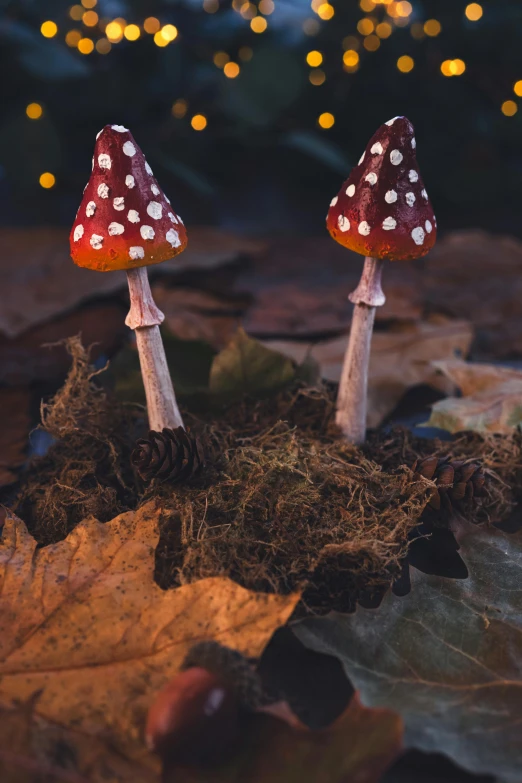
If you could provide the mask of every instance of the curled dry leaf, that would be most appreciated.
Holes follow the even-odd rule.
[[[401,714],[405,722],[405,745],[425,751],[443,753],[468,770],[514,783],[519,783],[522,766],[522,745],[520,741],[520,723],[522,712],[522,532],[509,536],[495,529],[479,528],[461,521],[454,533],[461,547],[459,553],[469,569],[468,579],[454,579],[424,574],[412,568],[412,590],[406,597],[396,597],[390,591],[377,611],[359,607],[354,615],[332,613],[329,617],[306,620],[293,627],[298,638],[311,649],[338,657],[365,704],[372,707],[387,707]]]
[[[485,364],[474,364],[461,361],[434,362],[434,366],[450,381],[461,390],[463,397],[450,397],[434,404],[428,425],[445,429],[450,432],[469,431],[509,434],[522,422],[522,372],[509,368]]]
[[[376,783],[402,750],[402,720],[388,709],[369,709],[362,706],[356,693],[343,714],[327,729],[311,730],[300,723],[286,703],[282,702],[261,709],[243,719],[243,733],[238,750],[233,759],[214,768],[180,767],[173,763],[165,767],[164,776],[165,783],[231,783],[327,783]]]
[[[250,656],[259,655],[277,627],[285,624],[299,597],[294,595],[284,597],[251,593],[225,578],[215,577],[163,592],[153,581],[154,550],[158,540],[158,512],[149,505],[136,512],[124,513],[104,525],[91,517],[76,527],[63,542],[40,549],[20,519],[7,518],[0,549],[0,707],[7,710],[40,692],[35,708],[35,731],[54,732],[67,747],[66,757],[76,759],[74,770],[94,783],[103,780],[148,783],[157,780],[158,769],[142,742],[145,717],[154,695],[176,672],[189,647],[202,639],[215,639]],[[48,762],[44,748],[42,761]]]

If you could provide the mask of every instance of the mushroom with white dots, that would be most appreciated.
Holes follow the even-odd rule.
[[[125,324],[135,331],[147,401],[150,430],[174,429],[183,425],[169,373],[159,328],[165,317],[154,303],[148,281],[147,266],[156,264],[176,256],[186,248],[187,236],[183,222],[173,212],[169,202],[157,184],[150,185],[151,170],[142,152],[129,131],[121,125],[106,125],[96,138],[93,170],[70,234],[71,256],[77,265],[101,272],[126,270],[131,304]],[[140,215],[150,217],[152,225],[142,225]]]
[[[354,304],[352,325],[338,392],[336,421],[348,441],[357,444],[363,443],[366,436],[367,392],[370,349],[376,307],[384,305],[385,299],[381,286],[381,279],[384,260],[413,260],[426,255],[436,242],[437,225],[433,210],[419,172],[416,157],[416,145],[413,126],[405,117],[397,117],[380,127],[370,141],[358,164],[331,203],[327,218],[327,227],[332,237],[341,244],[365,257],[364,270],[357,289],[348,297]]]

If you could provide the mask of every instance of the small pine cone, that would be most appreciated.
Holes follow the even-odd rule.
[[[453,460],[449,457],[439,458],[434,455],[421,460],[416,460],[412,469],[416,478],[422,476],[435,482],[437,488],[430,501],[430,506],[436,510],[451,510],[453,506],[471,505],[477,498],[483,496],[486,477],[479,463],[460,460]]]
[[[200,442],[181,426],[174,429],[164,428],[161,433],[151,430],[147,438],[137,440],[136,446],[131,455],[131,461],[142,479],[147,482],[153,479],[175,483],[185,482],[197,474],[204,464],[204,453]]]

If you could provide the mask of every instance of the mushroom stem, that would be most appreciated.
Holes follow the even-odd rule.
[[[127,271],[127,276],[130,295],[130,309],[126,319],[126,325],[135,330],[142,376],[146,395],[149,424],[149,429],[160,432],[165,428],[173,429],[184,426],[178,407],[167,363],[159,326],[164,321],[164,315],[154,303],[149,283],[146,266]]]
[[[366,257],[362,276],[357,288],[348,298],[355,304],[352,320],[350,335],[343,366],[338,395],[336,421],[347,440],[357,445],[364,443],[366,436],[367,400],[368,375],[371,341],[376,307],[384,305],[385,299],[381,286],[383,260]]]

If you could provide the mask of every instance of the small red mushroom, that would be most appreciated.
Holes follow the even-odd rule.
[[[364,443],[366,434],[368,368],[371,339],[376,307],[386,303],[381,284],[383,260],[406,260],[417,259],[427,254],[436,242],[437,224],[429,198],[419,172],[416,157],[416,143],[413,126],[406,117],[396,117],[381,126],[371,139],[358,164],[331,203],[327,218],[327,227],[332,237],[342,245],[366,257],[364,268],[359,287],[348,297],[355,305],[350,336],[339,388],[336,421],[348,440],[356,444]]]
[[[77,265],[101,272],[125,270],[127,274],[131,306],[125,323],[135,331],[146,395],[150,429],[158,431],[183,426],[169,373],[159,328],[165,317],[154,303],[149,284],[146,267],[176,256],[185,249],[187,242],[186,231],[182,220],[175,212],[157,182],[150,167],[130,131],[119,125],[106,125],[97,136],[95,147],[92,172],[70,234],[71,256]]]

